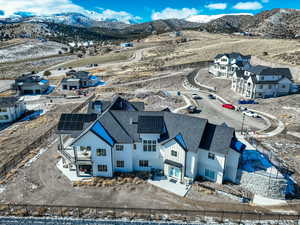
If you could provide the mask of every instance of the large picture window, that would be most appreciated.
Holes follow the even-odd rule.
[[[143,150],[146,151],[151,152],[155,152],[156,150],[156,144],[157,144],[156,140],[143,140]]]
[[[171,150],[171,154],[173,157],[177,157],[178,154],[177,151]]]

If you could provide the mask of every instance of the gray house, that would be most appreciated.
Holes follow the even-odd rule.
[[[76,71],[72,70],[68,72],[65,74],[69,77],[63,79],[61,84],[63,90],[77,90],[82,88],[86,88],[96,86],[99,82],[99,78],[96,76],[91,75],[89,72],[83,71]]]
[[[34,74],[29,73],[31,74],[25,74],[17,78],[14,83],[13,88],[21,94],[42,94],[46,92],[49,88],[49,81],[41,76]]]
[[[238,93],[242,96],[248,98],[263,98],[283,96],[292,93],[293,84],[293,80],[291,72],[288,68],[274,68],[263,66],[253,66],[245,70],[236,71],[232,79],[232,90]]]

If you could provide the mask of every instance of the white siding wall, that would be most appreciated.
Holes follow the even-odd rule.
[[[113,161],[114,161],[113,165],[114,171],[121,172],[132,172],[133,170],[133,149],[133,145],[131,144],[123,144],[124,148],[124,150],[122,151],[116,151],[116,147],[114,145],[113,152]],[[118,168],[117,165],[117,161],[124,161],[124,168]]]
[[[113,174],[112,161],[111,157],[112,155],[111,146],[110,146],[100,138],[94,134],[90,131],[89,131],[76,142],[72,145],[80,147],[81,146],[85,147],[90,146],[91,148],[91,156],[93,168],[93,176],[98,176],[111,177]],[[106,156],[97,156],[96,151],[96,149],[106,149]],[[98,165],[107,165],[107,172],[102,172],[98,171]]]
[[[158,144],[157,147],[156,152],[148,152],[143,151],[143,140],[156,140],[156,142],[159,138],[159,135],[155,134],[142,134],[140,135],[141,139],[141,142],[136,144],[137,148],[136,150],[132,150],[134,151],[133,158],[133,170],[140,171],[147,171],[151,170],[151,168],[163,169],[163,158]],[[142,160],[148,160],[149,164],[149,168],[141,167],[139,165],[139,161]]]
[[[225,161],[226,165],[225,166],[224,179],[235,183],[236,182],[237,170],[240,157],[241,154],[233,150],[229,150]]]
[[[164,145],[163,153],[163,157],[165,161],[167,159],[181,164],[184,166],[185,164],[185,150],[174,140],[172,140],[170,141]],[[177,157],[172,156],[171,154],[172,150],[177,152]]]
[[[19,118],[25,113],[26,109],[25,103],[23,102],[17,104],[17,107],[8,107],[6,108],[7,112],[0,112],[0,115],[2,116],[6,116],[9,118],[5,120],[0,120],[0,123],[8,123],[13,122]]]
[[[189,151],[188,153],[187,151],[186,168],[186,175],[187,177],[195,179],[198,174],[197,175],[198,167],[198,157],[197,153],[196,153]]]
[[[214,181],[220,184],[222,184],[223,180],[223,173],[224,169],[225,159],[224,155],[214,153],[215,155],[215,159],[213,160],[208,158],[208,155],[209,151],[203,150],[199,150],[198,166],[199,170],[198,171],[199,175],[205,177],[205,169],[208,169],[215,172],[215,179]]]

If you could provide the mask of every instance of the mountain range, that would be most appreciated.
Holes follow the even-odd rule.
[[[29,33],[29,36],[56,37],[64,38],[64,41],[71,40],[75,35],[80,39],[113,40],[142,38],[155,33],[160,33],[183,30],[194,30],[205,31],[215,33],[234,33],[238,32],[247,34],[273,38],[300,38],[300,10],[290,9],[274,9],[265,11],[255,15],[247,14],[239,14],[217,15],[210,16],[198,15],[185,19],[175,19],[159,20],[143,23],[135,23],[130,20],[128,24],[112,20],[97,20],[91,16],[85,15],[78,13],[63,13],[46,16],[21,15],[14,17],[0,19],[0,26],[1,30],[0,37],[4,35],[9,36],[17,36],[21,33]]]

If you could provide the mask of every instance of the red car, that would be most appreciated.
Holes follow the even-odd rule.
[[[233,110],[235,110],[235,106],[231,104],[223,104],[222,107],[225,108]]]

